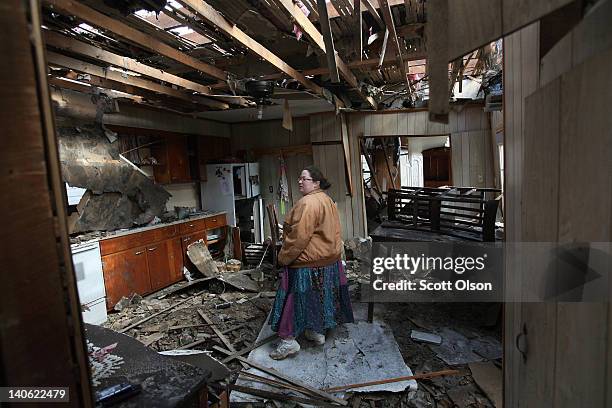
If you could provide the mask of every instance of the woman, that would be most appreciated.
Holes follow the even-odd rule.
[[[278,256],[279,263],[285,266],[277,293],[270,320],[273,330],[282,338],[277,348],[269,354],[271,358],[279,360],[296,353],[300,350],[300,345],[295,339],[302,334],[317,345],[325,344],[325,331],[339,324],[353,321],[353,316],[346,278],[341,260],[342,246],[340,222],[336,205],[324,191],[331,186],[320,171],[315,166],[308,166],[302,172],[298,180],[299,190],[303,196],[286,216],[283,228],[283,244]]]

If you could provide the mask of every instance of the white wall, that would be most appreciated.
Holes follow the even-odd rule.
[[[175,206],[188,207],[199,207],[199,200],[197,194],[196,185],[194,181],[193,183],[172,184],[164,185],[164,188],[173,196],[168,201],[166,206],[169,211],[174,209]]]

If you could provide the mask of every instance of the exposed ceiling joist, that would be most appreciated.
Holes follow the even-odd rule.
[[[125,75],[120,72],[109,70],[105,68],[69,57],[55,52],[47,51],[47,57],[48,63],[52,65],[70,69],[87,74],[111,80],[117,82],[155,92],[186,101],[206,106],[215,109],[229,109],[229,105],[225,103],[201,97],[197,97],[188,95],[182,91],[151,81],[129,75]]]
[[[355,43],[354,41],[355,52],[357,56],[357,59],[361,61],[363,58],[363,21],[361,13],[361,0],[353,0],[354,4],[353,3],[354,11],[353,9],[354,25],[354,33]]]
[[[353,69],[369,69],[378,66],[380,61],[379,58],[373,58],[360,61],[355,61],[348,63],[348,66]],[[403,60],[404,62],[423,60],[427,57],[425,52],[417,52],[419,53],[403,54]],[[304,75],[326,75],[328,72],[328,68],[323,67],[300,71]],[[398,64],[395,56],[386,55],[383,63],[383,67],[394,66]],[[286,75],[282,73],[277,73],[261,76],[260,79],[269,80],[275,80],[284,78]],[[228,87],[227,82],[221,82],[211,85],[211,89],[223,89]]]
[[[55,32],[45,31],[45,43],[55,48],[68,51],[88,57],[117,67],[126,70],[135,72],[157,80],[182,87],[186,89],[206,95],[212,95],[210,87],[188,80],[141,63],[133,59],[115,54],[92,45],[85,43],[74,38],[65,36]],[[231,103],[241,106],[250,106],[249,102],[243,98],[237,98]]]
[[[363,3],[366,7],[377,23],[381,28],[385,28],[385,24],[374,4],[373,5],[372,0],[362,0]]]
[[[111,32],[139,46],[186,65],[211,77],[221,80],[227,80],[228,74],[214,66],[203,62],[186,54],[159,40],[149,35],[145,34],[114,19],[96,11],[73,0],[42,0],[47,4],[51,6],[57,11],[63,14],[75,16],[84,21],[92,25]]]
[[[323,46],[322,48],[325,52],[328,65],[329,75],[332,82],[339,83],[340,79],[338,71],[338,67],[336,61],[336,53],[333,41],[333,36],[327,11],[326,0],[317,0],[317,6],[319,13],[319,21],[321,28],[323,39]],[[296,14],[301,12],[300,10]],[[320,43],[318,47],[321,47]]]
[[[380,4],[383,17],[388,30],[389,30],[389,38],[393,45],[395,49],[397,62],[398,67],[407,85],[407,90],[409,94],[412,92],[411,85],[409,79],[405,70],[404,62],[402,56],[402,49],[399,42],[392,15],[388,0],[380,0]]]
[[[331,29],[329,35],[329,40],[333,54],[326,52],[330,47],[325,40],[323,36],[300,9],[290,0],[279,0],[279,2],[291,16],[299,27],[303,30],[305,34],[319,49],[327,54],[329,62],[330,55],[334,56],[333,62],[340,72],[340,73],[350,86],[356,90],[362,98],[369,103],[372,108],[376,109],[377,105],[373,98],[364,94],[355,75],[351,72],[350,67],[338,56],[333,47],[333,40],[331,37]],[[326,20],[329,25],[329,19],[326,18],[327,14],[323,15],[321,11],[327,11],[327,7],[321,7],[319,14],[320,19],[326,19],[321,24],[323,26]],[[330,73],[329,67],[326,73]]]
[[[280,58],[251,37],[235,25],[230,23],[218,12],[208,4],[202,1],[196,0],[178,0],[179,3],[190,9],[202,18],[219,29],[224,33],[250,50],[271,64],[284,73],[295,79],[305,87],[316,94],[323,96],[326,94],[323,88],[311,81],[298,71],[290,66]],[[337,106],[345,105],[335,97],[333,98]]]

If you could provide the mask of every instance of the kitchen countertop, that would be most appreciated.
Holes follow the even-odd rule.
[[[201,213],[187,218],[165,223],[161,222],[157,224],[129,229],[125,229],[108,232],[100,232],[105,235],[91,239],[84,240],[70,245],[73,247],[88,243],[110,239],[127,235],[146,231],[158,228],[162,228],[195,220],[213,217],[218,215],[227,214],[227,211],[211,211],[209,212]]]

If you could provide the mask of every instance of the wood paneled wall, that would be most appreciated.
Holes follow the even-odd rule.
[[[561,48],[571,44],[572,53],[556,54],[554,49],[540,63],[538,24],[529,26],[506,38],[504,42],[505,133],[506,237],[508,241],[568,243],[604,242],[603,251],[608,260],[612,254],[610,243],[612,236],[612,184],[610,180],[612,149],[612,118],[609,113],[609,102],[612,98],[612,42],[601,40],[604,34],[612,38],[609,19],[602,19],[601,14],[595,18],[586,17],[571,33],[556,45]],[[610,383],[612,376],[612,303],[520,303],[527,288],[544,277],[556,260],[550,256],[539,259],[523,259],[515,253],[506,252],[506,287],[518,302],[507,304],[505,314],[505,406],[605,407],[612,406]],[[524,360],[515,347],[517,335],[526,329],[527,354]],[[612,295],[612,282],[602,279],[592,282],[606,293]],[[576,59],[576,55],[586,55],[583,59]],[[601,4],[610,8],[611,1]]]
[[[0,275],[0,322],[0,380],[4,386],[20,387],[31,386],[70,387],[70,407],[93,407],[89,378],[88,364],[75,276],[71,261],[65,213],[65,190],[60,180],[58,152],[49,97],[45,86],[46,66],[42,57],[44,50],[38,21],[30,19],[28,15],[37,13],[37,9],[29,10],[27,1],[9,0],[0,2],[0,37],[8,40],[0,42],[0,54],[4,58],[0,68],[0,121],[4,124],[0,141],[0,188],[4,194],[0,206],[3,219],[0,235],[3,244],[0,259],[3,271]]]
[[[232,125],[232,151],[294,146],[312,143],[312,156],[304,155],[289,156],[285,158],[290,188],[291,206],[298,198],[296,178],[302,168],[309,164],[316,164],[328,178],[332,185],[328,192],[338,205],[345,240],[356,236],[366,237],[367,233],[359,138],[365,136],[430,136],[451,135],[451,145],[453,153],[453,175],[458,174],[461,178],[454,184],[494,187],[493,165],[490,120],[481,105],[472,105],[450,113],[449,124],[429,122],[427,111],[423,110],[379,113],[354,113],[346,115],[349,138],[349,152],[353,190],[352,196],[347,193],[341,131],[341,118],[333,113],[323,113],[295,119],[293,133],[282,129],[280,121],[251,122]],[[278,207],[278,189],[279,167],[277,155],[271,154],[259,157],[263,199],[269,202],[274,201]]]
[[[280,120],[240,123],[231,125],[231,144],[233,153],[243,150],[251,151],[256,150],[270,150],[267,154],[260,155],[256,158],[260,165],[260,173],[261,193],[265,204],[274,203],[277,209],[280,223],[284,222],[284,216],[281,212],[280,202],[278,194],[280,171],[279,151],[275,151],[276,148],[305,145],[310,143],[310,120],[306,118],[293,118],[293,131],[290,132],[283,128]],[[297,179],[303,168],[314,163],[312,154],[285,154],[284,158],[289,189],[289,202],[286,209],[287,212],[301,196],[298,190]],[[266,236],[270,235],[270,230],[267,215],[264,215],[264,230]]]
[[[504,38],[504,165],[505,179],[504,183],[505,239],[509,242],[520,242],[522,238],[521,233],[521,199],[523,159],[524,154],[523,143],[524,138],[523,119],[525,111],[524,99],[538,87],[539,38],[539,23],[535,23]],[[505,310],[505,328],[504,332],[505,354],[505,383],[510,385],[505,388],[505,406],[515,407],[519,405],[519,389],[522,383],[520,376],[520,360],[523,358],[515,346],[516,336],[522,331],[521,308],[520,303],[507,303]],[[521,273],[511,274],[507,273],[505,282],[508,292],[520,293],[521,283]],[[520,257],[518,253],[507,252],[506,261],[506,271],[520,271]]]

